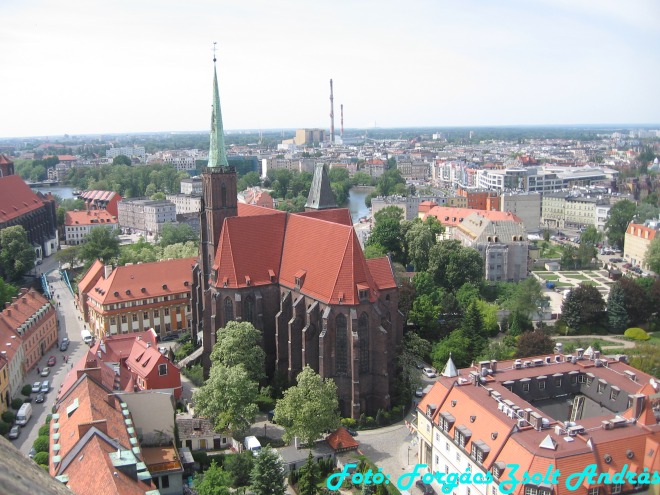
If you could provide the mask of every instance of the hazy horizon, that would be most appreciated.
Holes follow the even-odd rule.
[[[224,125],[227,130],[272,130],[330,126],[329,80],[333,78],[335,129],[340,129],[340,107],[343,103],[345,129],[402,128],[596,126],[611,127],[654,126],[660,118],[660,103],[654,93],[660,74],[660,2],[639,0],[624,5],[613,0],[538,0],[532,4],[519,0],[467,0],[457,3],[444,0],[378,1],[322,0],[318,2],[250,0],[221,4],[208,0],[192,0],[184,4],[173,0],[118,0],[110,4],[82,0],[34,1],[7,0],[1,3],[0,64],[6,77],[0,78],[4,118],[0,122],[0,138],[21,137],[176,132],[203,132],[210,127],[213,42],[218,41],[217,66]]]

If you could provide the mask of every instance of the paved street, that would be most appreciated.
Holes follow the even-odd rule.
[[[46,352],[37,366],[40,370],[46,367],[46,362],[51,355],[56,357],[57,361],[48,377],[40,377],[37,373],[36,368],[26,375],[25,382],[31,384],[37,381],[50,380],[51,388],[44,403],[38,404],[34,402],[37,394],[32,394],[32,402],[33,414],[27,425],[23,427],[19,438],[12,443],[21,451],[27,454],[38,434],[38,429],[44,424],[47,414],[51,412],[59,389],[72,363],[81,358],[90,347],[82,342],[80,332],[83,327],[74,306],[72,294],[61,279],[58,269],[58,261],[52,256],[43,262],[39,267],[42,273],[47,273],[47,278],[54,291],[54,301],[61,304],[56,307],[59,323],[58,342],[67,335],[71,342],[66,353],[59,352],[59,346],[54,347]],[[68,363],[63,362],[65,354],[69,357]]]

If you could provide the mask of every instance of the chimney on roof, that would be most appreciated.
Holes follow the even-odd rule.
[[[6,313],[7,317],[11,317],[11,309],[6,309]]]
[[[107,279],[108,279],[111,274],[113,270],[113,266],[111,265],[104,265],[104,278]]]
[[[630,396],[632,400],[632,416],[635,420],[641,415],[644,404],[645,394],[635,394]]]
[[[532,426],[538,431],[542,430],[542,417],[537,413],[533,411],[530,414],[530,420],[529,420]]]

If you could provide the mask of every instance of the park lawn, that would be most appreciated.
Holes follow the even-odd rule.
[[[559,276],[557,275],[550,274],[546,275],[540,275],[540,277],[547,281],[555,281],[559,280]]]
[[[574,287],[574,284],[565,282],[556,282],[555,285],[555,287]]]
[[[580,280],[584,281],[589,280],[589,278],[581,274],[568,274],[564,273],[563,275],[567,278],[569,278],[575,280]]]

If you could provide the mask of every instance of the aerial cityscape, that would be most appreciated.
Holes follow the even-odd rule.
[[[66,0],[67,9],[10,2],[0,7],[7,29],[0,38],[0,61],[11,76],[0,81],[5,100],[0,137],[0,493],[199,495],[250,494],[535,495],[657,493],[660,480],[660,123],[652,86],[657,78],[660,7],[649,1],[627,10],[612,2],[541,2],[533,9],[517,2],[393,2],[250,2],[218,6],[202,2],[103,6]]]

